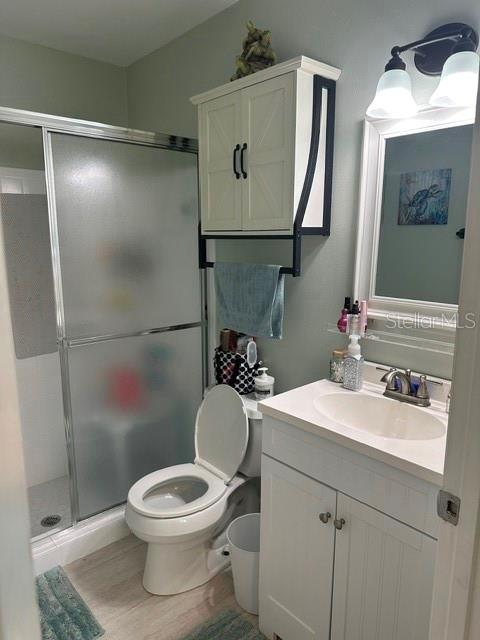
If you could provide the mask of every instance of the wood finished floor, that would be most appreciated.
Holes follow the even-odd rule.
[[[230,571],[221,573],[208,583],[198,588],[182,594],[166,597],[154,596],[145,591],[142,585],[142,578],[146,549],[146,545],[134,537],[129,536],[63,568],[106,632],[101,640],[180,640],[197,626],[226,609],[240,610],[233,595],[233,585]],[[249,616],[250,620],[257,626],[257,617]]]

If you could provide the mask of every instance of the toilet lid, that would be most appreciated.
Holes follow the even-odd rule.
[[[219,385],[212,388],[206,395],[197,413],[195,428],[195,445],[196,457],[195,462],[203,466],[228,483],[234,477],[244,458],[248,444],[249,430],[248,418],[246,408],[240,395],[232,388],[226,385]]]

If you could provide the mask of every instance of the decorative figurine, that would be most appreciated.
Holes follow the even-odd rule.
[[[276,62],[277,57],[271,46],[271,32],[268,30],[261,30],[255,27],[253,21],[247,21],[248,36],[243,40],[243,50],[241,55],[236,58],[236,73],[231,77],[231,81],[244,77],[274,65]]]

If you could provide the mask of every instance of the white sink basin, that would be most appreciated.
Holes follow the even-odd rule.
[[[315,409],[328,418],[345,426],[361,430],[381,437],[405,440],[429,440],[442,437],[446,432],[446,426],[438,417],[417,407],[381,396],[375,396],[359,393],[331,393],[319,397],[314,400]]]

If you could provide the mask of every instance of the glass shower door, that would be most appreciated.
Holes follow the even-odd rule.
[[[153,470],[193,460],[193,434],[195,415],[202,396],[202,369],[201,284],[198,266],[197,231],[197,161],[195,154],[129,143],[50,132],[49,140],[55,201],[54,233],[57,237],[57,298],[60,302],[58,322],[69,401],[67,406],[74,452],[78,518],[83,518],[125,501],[128,489],[137,479]]]
[[[125,501],[130,486],[141,477],[152,471],[176,464],[194,461],[193,432],[196,411],[201,400],[201,327],[187,329],[156,334],[103,341],[70,347],[68,354],[74,442],[80,517],[84,517]]]

